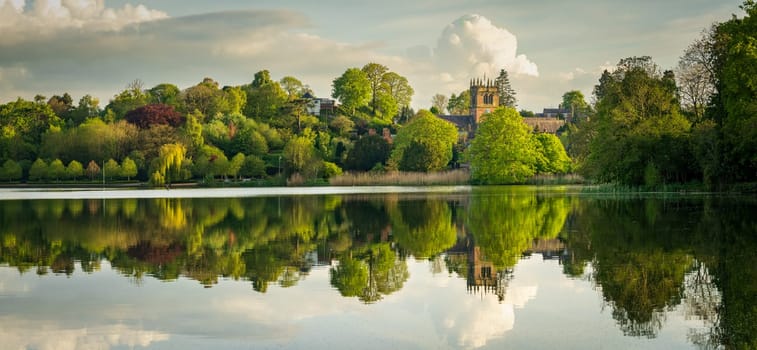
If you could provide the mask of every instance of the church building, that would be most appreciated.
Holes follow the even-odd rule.
[[[438,117],[456,125],[460,134],[468,138],[473,137],[478,124],[482,121],[482,116],[493,111],[500,106],[499,99],[499,90],[495,82],[491,80],[475,79],[470,81],[470,105],[469,114],[465,115],[439,115]],[[565,124],[564,120],[554,117],[529,117],[522,120],[536,131],[541,132],[555,133],[561,126]]]

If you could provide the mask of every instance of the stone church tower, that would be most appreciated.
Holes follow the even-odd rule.
[[[499,106],[499,93],[498,88],[494,82],[490,80],[485,80],[478,79],[470,81],[470,94],[471,98],[470,109],[470,115],[474,118],[476,126],[478,125],[482,115],[491,112]]]

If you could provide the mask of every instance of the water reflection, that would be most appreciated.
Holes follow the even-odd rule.
[[[328,282],[341,296],[365,303],[376,303],[404,289],[411,279],[409,259],[426,260],[436,274],[445,271],[466,280],[466,292],[496,305],[499,329],[483,332],[498,335],[514,326],[514,307],[522,307],[537,295],[537,286],[511,286],[519,277],[517,267],[528,255],[560,261],[563,275],[591,285],[598,292],[622,334],[633,337],[656,338],[674,310],[682,310],[686,318],[704,320],[706,327],[688,331],[688,342],[701,347],[757,348],[757,270],[755,266],[755,200],[742,198],[604,199],[540,193],[524,188],[495,189],[489,188],[462,195],[373,195],[211,199],[153,199],[0,201],[0,261],[24,273],[73,275],[77,270],[94,275],[106,261],[114,270],[140,285],[147,277],[171,282],[186,277],[210,288],[223,279],[246,281],[255,292],[266,293],[272,283],[283,288],[298,286],[317,266],[328,268]],[[467,321],[481,331],[486,317],[478,315]],[[475,339],[463,343],[475,347],[486,343]],[[453,319],[442,311],[439,317]]]

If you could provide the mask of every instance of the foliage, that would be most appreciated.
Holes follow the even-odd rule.
[[[118,162],[111,158],[106,162],[105,163],[103,168],[105,176],[111,180],[116,177],[120,176],[121,172],[121,168],[118,163]]]
[[[745,1],[742,8],[747,14],[742,18],[734,18],[717,26],[715,37],[715,72],[717,92],[713,100],[715,105],[711,114],[715,121],[721,123],[722,145],[721,175],[724,179],[732,181],[755,181],[757,177],[757,119],[757,46],[757,6],[754,1]]]
[[[354,115],[356,110],[361,107],[366,105],[371,99],[371,82],[365,72],[357,68],[349,68],[342,75],[334,80],[332,84],[332,97],[339,100],[344,108]]]
[[[586,102],[582,92],[578,90],[572,90],[563,94],[562,99],[561,107],[564,109],[570,110],[573,118],[584,115],[589,112],[589,106]]]
[[[422,154],[427,161],[425,168],[430,171],[436,171],[445,168],[452,158],[452,147],[457,141],[458,136],[456,127],[445,121],[438,118],[428,111],[420,110],[412,120],[399,130],[394,141],[394,148],[391,154],[389,163],[394,165],[400,170],[404,170],[413,164],[418,164],[416,154],[410,153],[406,156],[406,151],[412,144],[414,149],[420,148],[424,150]]]
[[[126,177],[128,182],[132,177],[133,177],[137,175],[138,169],[136,164],[131,158],[128,157],[124,158],[121,165],[121,169],[120,176],[122,177]]]
[[[89,180],[94,180],[95,177],[100,174],[100,168],[98,164],[93,160],[90,160],[86,169],[85,170],[86,175],[91,179]]]
[[[31,166],[29,170],[29,179],[33,181],[38,181],[46,178],[48,173],[48,167],[47,163],[43,160],[38,158]]]
[[[516,93],[512,87],[506,70],[501,69],[499,75],[495,80],[495,83],[498,89],[499,93],[499,105],[508,107],[515,108],[517,100],[516,99]]]
[[[448,101],[447,108],[450,114],[455,115],[466,115],[470,113],[470,105],[471,101],[470,90],[464,90],[458,95],[452,94]]]
[[[48,168],[48,172],[46,178],[50,179],[54,179],[58,181],[65,176],[66,169],[63,163],[60,159],[55,159],[49,164]]]
[[[186,150],[182,144],[175,143],[173,144],[166,144],[160,147],[158,162],[157,171],[166,182],[171,183],[171,180],[175,180],[179,178],[178,174],[182,166],[182,162],[185,160]]]
[[[389,158],[391,150],[391,145],[382,137],[378,135],[368,135],[362,137],[354,143],[353,148],[348,152],[347,159],[345,163],[345,168],[351,170],[356,170],[367,171],[371,169],[377,164],[385,164]]]
[[[595,88],[595,96],[597,100],[596,114],[590,123],[594,133],[589,145],[589,154],[581,169],[585,175],[599,181],[636,185],[644,184],[644,171],[650,163],[659,169],[662,182],[684,182],[696,175],[690,165],[691,153],[687,146],[690,123],[680,114],[676,96],[675,82],[669,74],[662,75],[650,57],[632,57],[620,61],[617,68],[613,73],[605,72]]]
[[[492,184],[521,183],[535,174],[536,168],[535,160],[538,154],[531,136],[530,127],[524,123],[516,110],[512,108],[500,107],[485,117],[476,130],[476,137],[472,140],[468,153],[471,169],[471,178],[475,183]]]
[[[14,160],[8,159],[3,164],[2,168],[0,168],[0,179],[7,181],[19,180],[22,176],[22,167],[16,162]]]
[[[84,170],[83,165],[79,162],[75,160],[71,160],[66,168],[66,177],[69,179],[75,180],[79,177],[84,175]]]
[[[125,120],[143,129],[156,125],[169,125],[173,127],[178,127],[184,122],[184,118],[171,106],[163,104],[151,104],[137,108],[126,113]]]
[[[536,172],[542,174],[564,174],[570,171],[571,161],[558,137],[552,134],[544,133],[537,133],[532,136],[534,139],[537,153],[536,164]]]

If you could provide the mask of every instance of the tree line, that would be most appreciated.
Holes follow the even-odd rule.
[[[567,125],[563,137],[568,153],[574,160],[580,173],[599,182],[611,182],[634,186],[657,186],[674,183],[701,183],[708,187],[716,189],[728,184],[754,182],[757,177],[757,127],[757,50],[752,44],[757,37],[757,5],[752,1],[745,1],[741,8],[746,14],[741,19],[734,15],[730,20],[715,24],[703,31],[702,36],[687,47],[675,69],[662,71],[649,56],[633,57],[620,60],[615,70],[603,72],[593,92],[594,106],[588,106],[574,94],[568,97],[569,106],[574,106],[588,117]]]
[[[309,179],[327,178],[346,170],[366,170],[387,165],[392,144],[390,139],[378,137],[363,138],[371,131],[387,127],[396,132],[399,118],[407,122],[414,113],[409,107],[414,92],[406,78],[377,63],[369,63],[363,67],[347,69],[343,75],[334,79],[332,96],[340,100],[341,107],[315,114],[312,89],[291,75],[274,81],[267,70],[257,71],[251,83],[238,86],[222,86],[210,77],[184,90],[166,82],[147,89],[140,80],[133,81],[101,108],[99,100],[87,94],[76,104],[68,93],[47,98],[38,94],[33,100],[19,99],[0,105],[0,180],[42,182],[116,180],[150,181],[156,184],[187,180],[212,181],[242,178],[285,178],[293,174]]]

